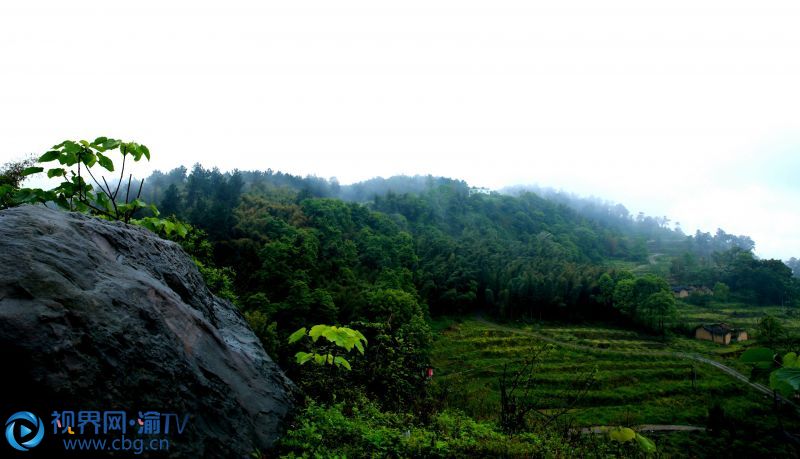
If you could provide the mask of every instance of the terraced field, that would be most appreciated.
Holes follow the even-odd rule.
[[[557,409],[565,405],[581,389],[577,384],[594,371],[595,382],[570,412],[579,426],[590,426],[614,424],[634,425],[649,424],[705,425],[709,407],[718,400],[730,414],[752,417],[767,417],[770,409],[769,400],[746,384],[708,365],[681,358],[663,343],[642,337],[632,331],[602,327],[580,326],[528,326],[510,330],[479,320],[469,320],[459,323],[439,323],[440,333],[435,345],[434,362],[438,370],[437,383],[448,389],[447,402],[478,418],[492,418],[496,416],[499,404],[499,379],[506,364],[513,370],[521,359],[543,346],[549,345],[553,348],[545,353],[535,377],[535,388],[530,394],[541,410]],[[692,366],[696,372],[696,383],[692,385]],[[539,337],[522,334],[525,332],[535,333]]]

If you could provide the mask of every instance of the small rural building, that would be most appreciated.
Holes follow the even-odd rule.
[[[674,286],[676,287],[672,287],[672,291],[675,297],[678,298],[686,298],[689,296],[690,292],[690,287],[680,286]]]
[[[732,342],[746,341],[748,338],[747,330],[734,328],[727,324],[723,323],[718,323],[714,324],[705,324],[698,326],[695,330],[695,339],[708,340],[716,343],[728,345]]]
[[[692,295],[708,295],[713,296],[714,292],[706,286],[679,286],[681,285],[670,288],[676,298],[687,298]]]

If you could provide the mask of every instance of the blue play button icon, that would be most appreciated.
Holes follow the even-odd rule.
[[[44,427],[40,418],[31,412],[21,411],[10,416],[6,422],[5,427],[5,434],[8,444],[13,448],[20,451],[27,451],[36,446],[40,443],[44,436]],[[34,431],[29,426],[33,426]],[[19,423],[19,429],[16,428]],[[19,434],[15,434],[18,430]]]

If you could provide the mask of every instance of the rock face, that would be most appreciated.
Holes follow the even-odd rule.
[[[169,457],[241,457],[269,447],[280,436],[282,420],[291,407],[292,384],[264,351],[259,341],[234,306],[210,293],[192,261],[178,245],[161,239],[141,228],[32,205],[0,211],[0,350],[4,381],[0,382],[1,420],[18,410],[37,412],[48,429],[38,451],[64,451],[62,441],[68,435],[54,432],[52,411],[73,410],[126,411],[129,419],[143,412],[177,413],[180,420],[189,415],[183,434],[176,433],[173,419],[169,436]],[[137,424],[127,427],[127,438],[137,438]],[[164,452],[143,454],[163,456]]]

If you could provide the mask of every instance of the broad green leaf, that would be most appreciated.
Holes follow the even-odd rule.
[[[769,370],[773,368],[775,364],[773,363],[775,362],[763,361],[759,361],[761,362],[756,362],[752,365],[756,368],[760,370]]]
[[[102,193],[97,193],[96,198],[97,203],[99,207],[110,212],[113,208],[111,201],[106,194],[101,192]]]
[[[774,388],[782,383],[788,384],[794,391],[800,390],[800,368],[794,367],[789,368],[781,368],[771,373],[770,378],[770,385]]]
[[[176,230],[179,237],[184,238],[187,236],[188,232],[188,227],[182,223],[181,224],[180,222],[176,224]]]
[[[313,354],[313,357],[316,364],[320,365],[324,365],[327,357],[319,354]]]
[[[62,165],[71,166],[75,165],[78,161],[78,157],[76,153],[72,152],[68,152],[65,150],[58,159]]]
[[[88,206],[82,202],[78,201],[73,201],[73,206],[75,211],[80,212],[87,212],[88,210]],[[104,216],[102,216],[104,215],[100,215],[97,217],[104,218],[108,218]]]
[[[317,341],[319,337],[323,335],[330,327],[326,325],[323,325],[319,324],[321,325],[316,325],[312,327],[308,333],[308,334],[312,339],[315,343]]]
[[[88,189],[88,187],[86,184],[85,179],[84,177],[75,175],[71,179],[72,182],[74,186],[78,188],[83,187],[83,189]]]
[[[110,172],[114,172],[114,165],[112,160],[106,156],[101,153],[97,153],[97,161],[100,165],[100,166],[104,168]]]
[[[160,222],[156,219],[149,217],[137,220],[132,220],[131,223],[141,226],[153,232],[158,233],[160,226]],[[198,268],[202,268],[204,266],[200,262],[195,259],[194,261]]]
[[[361,342],[360,341],[356,341],[355,344],[356,349],[363,355],[364,355],[365,351],[363,346]]]
[[[636,432],[629,428],[625,427],[618,427],[609,430],[609,436],[612,440],[623,443],[633,440],[636,436]]]
[[[67,197],[72,197],[76,192],[77,188],[72,182],[68,181],[63,181],[60,185],[53,190]]]
[[[103,152],[117,148],[120,144],[120,141],[115,139],[111,139],[104,137],[98,137],[93,143],[93,145],[98,151]]]
[[[150,154],[149,150],[146,146],[142,145],[140,145],[140,150],[145,157],[146,157],[149,162],[150,159]]]
[[[347,370],[351,370],[351,365],[345,358],[338,356],[336,357],[335,357],[334,361],[337,366],[342,366],[346,368]]]
[[[313,359],[316,359],[317,355],[315,354],[303,352],[299,352],[295,354],[296,362],[301,365]]]
[[[131,143],[126,144],[126,149],[133,157],[134,161],[139,161],[144,153],[140,145],[134,142],[129,142]]]
[[[306,331],[307,331],[306,327],[302,327],[290,335],[288,339],[288,344],[292,344],[298,341],[304,337],[305,335],[306,337]]]
[[[38,160],[38,162],[47,162],[52,161],[58,159],[61,153],[60,151],[56,150],[51,150],[42,155]]]
[[[142,200],[138,198],[130,202],[129,205],[131,209],[143,208],[148,206],[147,203]]]
[[[70,207],[69,203],[65,197],[63,196],[58,196],[57,198],[53,200],[57,205],[63,209],[70,209]]]
[[[33,190],[37,198],[40,202],[44,202],[48,199],[54,197],[54,193],[50,191],[46,191],[42,189],[35,189]]]
[[[324,331],[323,336],[330,341],[340,347],[344,348],[348,351],[350,351],[354,344],[354,340],[352,336],[347,333],[346,329],[341,329],[332,325],[331,327]]]
[[[63,144],[63,150],[68,153],[76,154],[82,150],[82,146],[77,143],[72,141],[65,141]]]
[[[773,350],[766,348],[752,348],[745,351],[740,357],[740,361],[747,363],[769,362],[773,362],[775,353]]]
[[[44,168],[40,167],[28,167],[23,170],[21,174],[23,176],[28,176],[34,174],[39,173],[44,171]]]
[[[95,153],[90,150],[84,150],[80,155],[82,163],[88,167],[92,167],[97,162],[97,158]]]
[[[13,200],[18,203],[32,203],[37,201],[37,196],[36,189],[24,188],[18,190],[14,193]]]
[[[788,368],[796,367],[800,367],[800,360],[795,352],[789,352],[783,356],[782,363],[783,367]]]
[[[770,375],[770,388],[782,395],[786,397],[790,397],[796,392],[789,383],[778,378],[773,374]]]
[[[54,169],[49,169],[47,173],[48,178],[52,178],[58,176],[64,176],[66,173],[65,169],[61,168],[52,168]]]
[[[636,433],[635,439],[639,445],[642,450],[648,453],[655,453],[657,449],[654,442],[638,433]]]
[[[363,340],[365,344],[368,344],[368,342],[366,338],[360,331],[353,329],[348,329],[352,331],[359,340]]]

